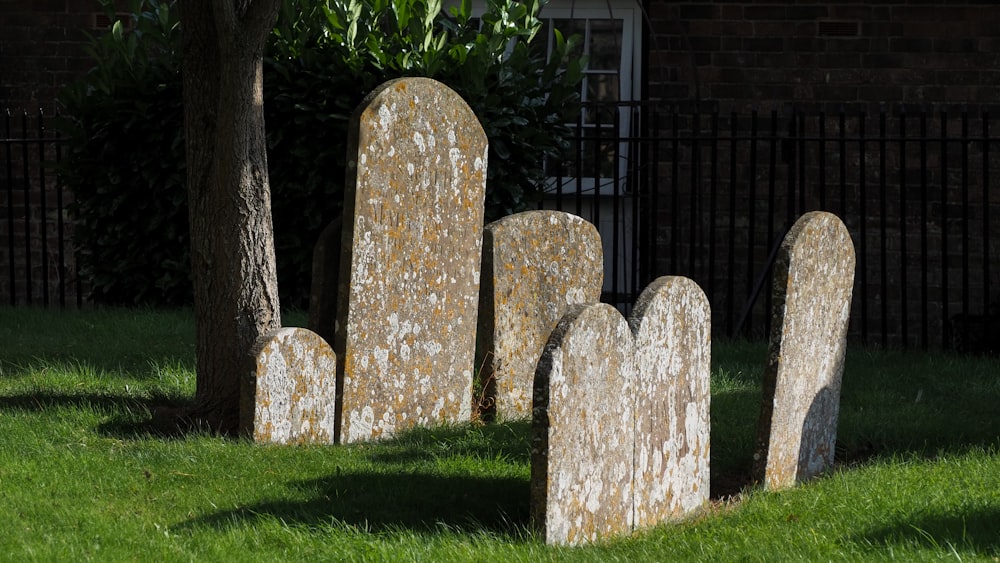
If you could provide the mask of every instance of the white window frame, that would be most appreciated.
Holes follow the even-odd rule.
[[[548,33],[548,21],[560,19],[622,19],[622,35],[619,71],[619,101],[625,102],[637,100],[640,96],[642,33],[643,14],[637,0],[552,0],[540,9],[538,18],[546,22],[545,32]],[[580,178],[569,176],[562,178],[562,193],[569,194],[579,191],[586,195],[614,195],[616,182],[620,188],[625,186],[630,145],[627,140],[631,135],[631,112],[622,112],[618,119],[617,135],[621,140],[618,149],[618,178],[599,178],[584,176]],[[558,179],[553,177],[547,181],[545,192],[555,194],[558,190]],[[587,90],[582,88],[582,100],[586,102]]]

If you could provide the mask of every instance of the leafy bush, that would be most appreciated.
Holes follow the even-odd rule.
[[[116,22],[110,32],[90,39],[88,52],[98,63],[85,78],[65,88],[59,99],[69,116],[59,120],[58,127],[68,136],[68,146],[58,169],[61,182],[74,193],[75,238],[82,251],[81,275],[91,280],[95,302],[118,304],[145,303],[171,305],[191,302],[191,291],[185,178],[178,19],[169,2],[132,0],[130,20]],[[113,6],[105,4],[106,13],[113,15]]]
[[[546,56],[543,41],[534,41],[541,26],[538,0],[490,0],[481,21],[472,18],[469,1],[445,13],[439,0],[285,0],[265,61],[264,89],[279,287],[284,304],[301,307],[307,303],[313,244],[323,227],[341,213],[348,119],[365,95],[384,80],[405,76],[431,76],[453,87],[478,115],[490,141],[486,218],[493,219],[531,206],[540,195],[544,158],[557,156],[566,148],[569,131],[563,124],[576,118],[581,62],[557,32],[552,56]],[[190,301],[186,197],[184,184],[179,32],[172,1],[132,0],[130,26],[115,25],[111,32],[90,41],[97,66],[85,79],[67,89],[62,100],[71,119],[65,120],[72,147],[60,170],[64,181],[76,193],[80,223],[77,234],[88,250],[83,270],[92,277],[96,301],[112,303],[178,304]]]

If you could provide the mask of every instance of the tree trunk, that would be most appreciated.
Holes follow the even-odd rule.
[[[196,327],[197,384],[194,404],[185,417],[221,433],[233,433],[239,423],[240,381],[253,365],[252,349],[260,336],[280,325],[262,98],[262,58],[266,39],[273,26],[280,0],[182,0],[184,115],[191,251]]]

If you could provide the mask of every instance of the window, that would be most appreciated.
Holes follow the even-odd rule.
[[[552,0],[539,14],[546,26],[546,36],[551,42],[553,29],[557,29],[566,37],[577,34],[581,39],[581,50],[589,58],[581,85],[581,98],[585,106],[577,123],[580,141],[572,152],[574,158],[551,170],[548,191],[581,191],[585,193],[612,194],[617,183],[620,191],[625,185],[624,178],[629,157],[628,139],[632,128],[631,112],[617,107],[619,102],[628,102],[639,98],[641,32],[642,12],[634,0],[595,1],[591,0]]]

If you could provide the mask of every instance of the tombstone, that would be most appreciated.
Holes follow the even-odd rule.
[[[705,294],[695,282],[685,277],[661,277],[653,282],[638,298],[629,322],[635,336],[637,372],[635,384],[636,395],[634,503],[636,528],[649,527],[664,521],[680,519],[702,509],[709,500],[710,462],[710,381],[711,311]]]
[[[618,311],[606,304],[574,305],[558,324],[545,347],[536,372],[531,439],[531,509],[534,525],[541,529],[547,543],[572,545],[632,531],[632,490],[634,414],[632,396],[634,369],[633,339],[627,323]]]
[[[335,323],[340,264],[342,224],[342,219],[338,217],[331,222],[321,233],[314,247],[312,265],[308,319],[308,328],[330,342],[334,341],[334,329]]]
[[[754,477],[769,489],[786,488],[820,473],[833,464],[840,395],[855,269],[855,254],[852,240],[845,226],[835,215],[823,212],[811,212],[801,217],[784,238],[774,270],[772,326],[767,363],[764,371],[762,401],[754,459]]]
[[[242,383],[241,426],[243,433],[251,436],[256,442],[281,444],[304,443],[335,444],[336,408],[336,356],[328,344],[315,333],[303,328],[279,328],[264,335],[257,344],[255,370]]]
[[[547,339],[570,305],[599,302],[603,275],[603,252],[599,233],[593,225],[577,216],[557,211],[528,211],[506,217],[487,225],[484,230],[482,278],[476,363],[485,392],[486,412],[506,418],[529,417],[531,412],[532,385],[536,366]]]
[[[345,443],[388,437],[408,427],[469,420],[472,406],[471,386],[474,361],[488,140],[472,111],[456,93],[432,79],[410,78],[390,81],[371,94],[352,117],[345,199],[343,245],[334,346],[339,360],[338,385],[342,387],[339,441]]]
[[[540,359],[535,378],[531,449],[531,507],[533,524],[542,530],[547,543],[576,544],[623,533],[690,515],[704,507],[709,496],[709,440],[710,310],[705,295],[693,281],[679,277],[662,277],[649,286],[639,298],[629,323],[612,307],[602,304],[572,306],[553,332]]]

